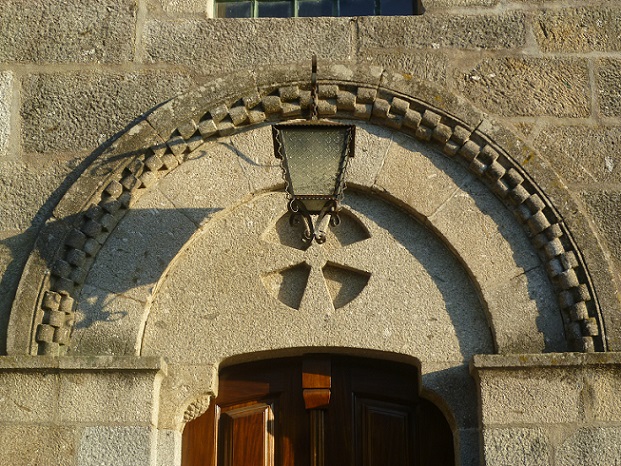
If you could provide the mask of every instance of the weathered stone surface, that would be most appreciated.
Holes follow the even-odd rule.
[[[165,269],[196,230],[196,226],[191,219],[209,215],[209,209],[179,209],[158,190],[151,190],[148,195],[142,197],[114,231],[99,253],[101,258],[92,268],[85,283],[114,294],[120,294],[144,302],[146,298]]]
[[[13,94],[12,90],[13,84],[13,73],[9,71],[0,72],[0,161],[4,161],[7,155],[7,151],[9,146],[9,140],[11,132],[11,109],[12,105],[11,102]]]
[[[485,464],[497,466],[512,466],[516,465],[531,466],[547,466],[551,464],[551,445],[544,430],[539,428],[510,427],[501,429],[486,428],[483,433],[483,445]]]
[[[248,161],[233,147],[228,146],[225,142],[214,142],[203,145],[192,154],[192,159],[186,162],[159,183],[158,188],[165,197],[172,203],[175,208],[180,210],[197,225],[205,223],[211,216],[233,204],[243,197],[250,195],[252,186],[242,165],[248,169]],[[276,169],[271,176],[275,176]]]
[[[4,425],[0,426],[0,449],[2,453],[3,462],[8,465],[25,466],[47,465],[52,466],[76,466],[77,435],[74,429],[66,427],[61,427],[33,425],[14,426]]]
[[[154,383],[155,374],[149,371],[124,372],[98,372],[94,371],[78,373],[65,372],[60,374],[60,380],[58,404],[59,409],[58,418],[61,423],[90,425],[105,424],[141,425],[148,426],[153,422],[153,407],[155,402]]]
[[[621,376],[620,372],[616,367],[590,367],[585,370],[586,375],[585,379],[585,402],[589,407],[595,420],[601,422],[617,422],[621,421],[621,406],[618,401],[618,394],[621,393]]]
[[[553,424],[578,421],[583,416],[580,410],[581,402],[582,376],[573,369],[560,371],[530,368],[531,370],[518,369],[514,371],[490,370],[480,373],[480,383],[482,410],[482,418],[484,425],[504,425],[514,423],[534,425]]]
[[[547,9],[538,14],[534,19],[534,29],[538,44],[543,52],[564,52],[569,53],[599,51],[621,51],[621,9],[616,8],[588,7],[576,8]]]
[[[425,0],[423,3],[425,10],[429,12],[433,12],[435,10],[441,10],[446,8],[459,7],[467,7],[484,6],[488,7],[496,5],[499,3],[499,0]]]
[[[467,264],[474,280],[488,292],[497,289],[502,283],[507,283],[514,277],[521,275],[524,271],[540,265],[539,259],[533,250],[526,235],[519,224],[492,193],[476,179],[456,190],[449,200],[438,209],[428,220],[433,228],[440,231],[457,255]]]
[[[505,116],[545,116],[568,117],[586,117],[590,114],[589,77],[586,61],[579,59],[549,59],[517,57],[487,58],[479,62],[475,67],[457,72],[455,76],[457,88],[470,99],[485,110]]]
[[[0,231],[0,345],[0,354],[6,354],[7,329],[13,300],[15,295],[24,266],[35,241],[35,232],[32,230],[21,231],[17,230]]]
[[[478,297],[461,267],[446,247],[413,219],[379,200],[349,192],[346,199],[354,217],[370,232],[370,238],[341,246],[334,229],[325,245],[314,245],[305,251],[274,240],[270,232],[286,214],[283,195],[261,196],[213,219],[169,270],[154,299],[145,330],[143,354],[165,354],[172,361],[216,364],[227,357],[245,352],[249,345],[253,351],[314,346],[340,346],[360,348],[374,348],[414,355],[424,361],[441,362],[459,365],[472,354],[491,351],[487,322],[478,303]],[[327,261],[344,273],[343,285],[351,283],[347,270],[357,270],[370,275],[369,282],[351,301],[335,309],[324,275]],[[297,266],[302,263],[310,264],[309,278],[285,283],[285,291],[271,290],[265,280],[271,274]],[[302,296],[298,309],[292,309],[281,296],[293,289],[299,289]],[[221,338],[204,338],[217,333]],[[286,231],[291,231],[285,216]],[[383,252],[369,255],[370,250]]]
[[[614,126],[604,127],[572,126],[546,126],[539,134],[535,141],[535,145],[545,159],[550,163],[563,179],[569,183],[570,188],[575,183],[616,183],[621,182],[621,154],[619,150],[621,146],[621,127]]]
[[[204,0],[147,0],[147,6],[150,12],[155,13],[162,11],[168,14],[174,15],[188,13],[210,13],[208,10],[208,5],[212,2]]]
[[[568,350],[560,310],[557,304],[555,294],[542,266],[530,269],[526,272],[511,279],[489,294],[487,305],[495,317],[494,322],[502,324],[493,327],[498,353],[518,353],[559,352]],[[521,292],[525,287],[529,290],[528,296]]]
[[[357,124],[356,131],[356,138],[355,157],[349,163],[346,175],[347,184],[352,186],[356,185],[363,186],[373,186],[382,167],[384,158],[390,146],[393,144],[394,133],[384,128],[376,126],[361,124]]]
[[[438,83],[445,83],[447,79],[447,70],[449,61],[445,53],[423,52],[410,53],[402,51],[392,51],[388,49],[377,49],[379,50],[361,52],[359,59],[375,65],[379,65],[392,70],[402,70],[425,80]]]
[[[79,164],[81,157],[77,157],[69,160],[58,159],[54,160],[39,160],[35,158],[27,163],[15,162],[4,164],[0,167],[0,197],[7,208],[0,209],[0,230],[25,230],[33,225],[39,227],[50,214],[54,204],[58,201],[64,191],[59,186],[71,171]]]
[[[419,16],[394,17],[389,19],[379,16],[359,17],[357,21],[359,28],[359,47],[361,52],[369,55],[392,48],[401,48],[405,47],[414,49],[427,48],[486,49],[490,50],[521,47],[525,42],[525,21],[524,14],[520,12],[511,12],[499,15],[488,15],[430,14]]]
[[[143,318],[145,303],[89,285],[84,285],[79,296],[79,303],[75,311],[76,324],[73,333],[71,350],[76,354],[111,355],[125,355],[136,354],[138,350],[140,322]],[[105,277],[109,282],[104,284],[110,286],[115,277],[111,272]]]
[[[182,440],[182,436],[180,432],[175,430],[158,430],[157,453],[157,466],[168,466],[181,464]]]
[[[152,452],[154,452],[153,444],[157,441],[155,432],[152,428],[146,427],[120,426],[97,426],[85,428],[82,433],[77,454],[77,463],[81,466],[152,466],[152,459]]]
[[[612,117],[621,117],[621,91],[619,85],[621,78],[621,60],[609,59],[604,59],[599,61],[597,77],[598,95],[601,115]]]
[[[617,190],[595,190],[583,191],[581,195],[585,202],[592,217],[603,236],[607,244],[613,259],[617,266],[621,266],[621,218],[619,215],[619,207],[621,204],[621,192]]]
[[[0,62],[41,63],[62,63],[66,62],[91,63],[118,63],[131,60],[133,56],[136,12],[136,3],[131,0],[107,0],[85,3],[79,0],[52,0],[40,3],[26,2],[19,0],[4,0],[2,7],[2,14],[0,18]]]
[[[405,203],[422,217],[430,217],[455,194],[459,187],[475,179],[460,165],[441,154],[426,150],[422,144],[412,138],[400,136],[395,136],[395,140],[389,147],[376,182],[376,188],[383,191]],[[404,183],[404,174],[407,174],[408,182]]]
[[[57,418],[57,400],[60,392],[59,387],[59,378],[53,374],[37,372],[25,373],[21,372],[1,371],[0,376],[0,418],[4,421],[26,424],[51,423]]]
[[[597,427],[584,427],[579,429],[572,435],[568,436],[563,444],[556,449],[555,457],[557,466],[573,466],[578,464],[588,466],[605,466],[621,464],[621,450],[618,445],[621,445],[621,430],[618,426],[610,427],[599,426]]]
[[[275,156],[272,138],[271,126],[265,126],[254,130],[240,133],[232,137],[229,143],[222,141],[222,144],[229,147],[237,154],[239,164],[248,180],[249,185],[249,191],[254,193],[272,189],[277,186],[282,186],[284,183],[280,162]]]
[[[249,68],[264,64],[275,63],[308,61],[310,71],[310,57],[314,51],[320,59],[342,60],[350,58],[351,41],[349,19],[317,18],[299,18],[295,19],[250,20],[224,19],[163,21],[155,20],[146,22],[144,37],[146,56],[145,61],[152,63],[171,63],[184,64],[197,69],[202,73],[218,73],[239,68]],[[218,55],[217,62],[211,58]],[[280,40],[286,36],[291,40]]]
[[[33,74],[26,77],[23,84],[23,105],[21,113],[23,120],[23,131],[22,142],[24,150],[30,152],[49,152],[93,150],[112,136],[130,122],[160,103],[182,92],[192,85],[193,81],[187,74],[155,71],[120,74],[112,74],[96,72],[76,73]]]

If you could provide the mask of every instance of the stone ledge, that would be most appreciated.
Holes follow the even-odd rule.
[[[58,370],[81,371],[162,371],[166,376],[167,372],[167,364],[162,358],[156,357],[110,356],[92,356],[61,357],[39,356],[15,355],[17,356],[0,356],[0,372],[23,371],[51,371]]]
[[[558,367],[616,365],[621,365],[621,352],[607,353],[565,353],[531,354],[495,355],[475,355],[472,360],[471,365],[471,372],[481,369],[511,369],[545,367]]]

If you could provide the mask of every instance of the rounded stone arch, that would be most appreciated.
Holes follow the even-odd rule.
[[[141,198],[192,160],[197,150],[206,143],[264,126],[272,122],[304,118],[308,111],[310,91],[308,66],[304,65],[254,70],[217,79],[161,106],[121,137],[89,167],[57,206],[53,221],[42,233],[25,269],[11,315],[7,348],[11,354],[62,354],[70,347],[75,324],[75,301],[94,263],[101,259],[98,254],[117,225]],[[463,167],[504,204],[507,215],[513,214],[530,240],[531,249],[539,257],[554,291],[564,326],[568,348],[582,351],[607,350],[607,341],[597,293],[583,257],[558,210],[533,178],[541,179],[556,197],[562,196],[563,203],[571,203],[571,198],[558,188],[557,178],[538,158],[536,153],[511,133],[491,121],[463,100],[413,76],[371,67],[360,67],[347,64],[328,64],[320,70],[318,110],[322,118],[354,120],[402,134],[445,156],[450,163]],[[469,247],[454,244],[425,213],[424,206],[414,206],[410,179],[388,181],[385,186],[353,180],[352,184],[378,192],[417,213],[459,255]],[[257,167],[251,176],[255,183],[247,196],[273,189],[277,184]],[[226,190],[229,173],[215,165],[210,174],[217,189]],[[120,354],[137,350],[136,343],[125,342]],[[520,352],[520,347],[498,347],[501,352]],[[469,244],[477,245],[477,234],[470,231]],[[494,309],[488,309],[490,320],[494,320]],[[409,173],[397,166],[400,176]],[[369,174],[360,173],[361,180]]]

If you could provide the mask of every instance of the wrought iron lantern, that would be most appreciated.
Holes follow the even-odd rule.
[[[326,229],[328,225],[337,226],[339,221],[338,213],[345,186],[345,174],[349,159],[354,156],[355,136],[355,125],[346,125],[318,119],[316,99],[316,57],[313,55],[311,87],[310,120],[273,125],[272,129],[275,155],[280,160],[286,184],[291,226],[297,224],[302,220],[305,226],[303,241],[310,242],[314,239],[319,243],[326,242]]]

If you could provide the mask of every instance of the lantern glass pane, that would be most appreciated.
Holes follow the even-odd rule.
[[[336,127],[310,128],[292,127],[282,128],[282,135],[292,191],[295,196],[335,196],[337,192],[341,162],[347,149],[349,127]]]

